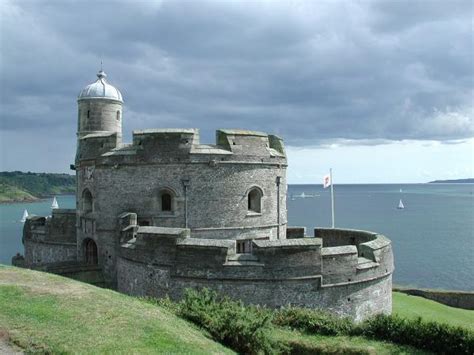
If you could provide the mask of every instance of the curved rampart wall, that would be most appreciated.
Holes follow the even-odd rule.
[[[318,228],[313,232],[316,236],[321,237],[323,245],[322,253],[323,263],[323,284],[326,285],[356,282],[373,278],[382,277],[393,272],[394,267],[393,255],[390,240],[384,236],[376,233],[358,230],[326,229]]]
[[[391,312],[391,269],[387,272],[380,267],[381,258],[378,266],[372,265],[370,273],[358,270],[359,265],[356,248],[349,247],[348,254],[336,254],[329,248],[329,257],[341,261],[345,269],[340,272],[342,276],[328,270],[328,261],[325,257],[327,250],[321,246],[321,238],[308,238],[285,240],[263,240],[253,241],[253,254],[235,254],[235,241],[229,240],[195,239],[179,233],[169,234],[165,228],[139,227],[136,233],[129,234],[123,238],[127,241],[122,245],[117,265],[118,290],[133,295],[162,297],[167,295],[174,299],[181,298],[185,289],[192,287],[206,287],[211,288],[247,303],[262,304],[272,307],[279,307],[291,304],[315,308],[324,308],[341,315],[350,316],[359,321],[373,314]],[[391,256],[391,254],[381,254],[382,258]],[[346,280],[350,271],[351,281]]]

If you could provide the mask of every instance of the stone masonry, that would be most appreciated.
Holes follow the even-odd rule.
[[[304,228],[287,226],[286,198],[287,194],[286,172],[287,162],[283,141],[279,137],[259,132],[240,130],[217,130],[215,145],[200,144],[198,129],[152,129],[133,132],[132,143],[122,143],[122,97],[119,91],[105,80],[106,74],[100,71],[97,81],[81,91],[78,100],[78,138],[76,160],[73,166],[77,175],[77,205],[75,210],[54,210],[51,217],[30,217],[25,224],[23,238],[26,256],[20,261],[27,267],[59,272],[67,265],[68,273],[73,274],[72,265],[79,270],[98,270],[106,284],[128,294],[146,296],[180,298],[187,287],[207,287],[248,303],[279,307],[290,304],[325,309],[360,320],[374,314],[391,312],[391,278],[393,270],[393,259],[390,241],[382,235],[364,231],[332,229],[314,229],[314,236],[307,236]]]

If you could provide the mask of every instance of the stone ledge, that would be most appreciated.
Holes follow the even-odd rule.
[[[348,246],[330,247],[323,247],[321,253],[323,257],[328,257],[338,255],[342,255],[357,254],[357,247],[353,245],[346,245]]]
[[[299,239],[294,239],[272,240],[254,240],[253,243],[257,248],[290,248],[294,247],[315,246],[321,246],[323,241],[319,238],[297,238]]]
[[[137,232],[137,234],[153,234],[158,236],[179,237],[188,237],[190,233],[189,229],[183,228],[170,228],[166,227],[146,226],[139,226]]]
[[[155,128],[157,129],[153,129],[135,130],[133,131],[133,135],[137,135],[158,134],[163,134],[161,135],[170,134],[194,134],[198,133],[198,129],[193,129],[167,128]]]
[[[380,264],[378,263],[363,257],[359,257],[358,259],[358,263],[356,269],[359,271],[365,270],[378,267]]]
[[[179,240],[177,242],[177,246],[185,246],[205,248],[211,247],[218,248],[223,248],[230,249],[235,246],[235,241],[226,239],[210,239],[190,238]]]

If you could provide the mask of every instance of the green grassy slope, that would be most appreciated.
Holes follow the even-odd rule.
[[[228,353],[231,351],[211,340],[196,327],[161,308],[132,297],[126,296],[113,291],[98,288],[72,280],[49,274],[9,267],[0,266],[0,331],[7,331],[12,341],[28,351],[34,351],[58,353],[132,353],[141,354],[161,352],[186,353]]]
[[[25,173],[16,171],[14,172],[0,172],[0,202],[25,201],[30,201],[42,197],[66,193],[73,193],[75,190],[75,176],[66,174],[32,173],[31,172]]]
[[[409,346],[396,344],[393,343],[352,336],[334,336],[312,335],[303,333],[295,330],[283,329],[278,329],[273,332],[272,336],[277,339],[286,343],[293,347],[297,353],[327,354],[376,354],[380,355],[385,354],[415,354],[420,355],[429,353]]]
[[[412,296],[397,292],[393,292],[393,314],[408,318],[415,318],[420,317],[427,321],[436,321],[442,323],[447,323],[456,326],[461,326],[470,329],[474,331],[474,311],[450,307],[421,297]]]
[[[184,353],[228,353],[230,350],[213,341],[201,330],[158,305],[109,290],[99,288],[55,275],[0,265],[0,334],[5,331],[14,342],[27,351],[62,353],[149,353],[163,352]],[[310,335],[284,328],[274,327],[271,337],[277,341],[290,345],[294,351],[298,349],[315,353],[388,354],[425,354],[422,351],[406,346],[359,337]],[[393,297],[394,313],[404,317],[413,318],[420,316],[425,320],[434,320],[473,329],[474,319],[474,312],[445,306],[429,300],[394,292]]]

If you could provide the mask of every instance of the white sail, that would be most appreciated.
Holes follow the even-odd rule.
[[[23,223],[27,221],[26,220],[28,216],[28,211],[25,209],[22,217],[20,221]]]
[[[397,208],[400,209],[404,209],[404,205],[401,199],[400,198],[399,204]]]
[[[51,207],[53,209],[58,209],[59,207],[56,197],[54,197]]]

